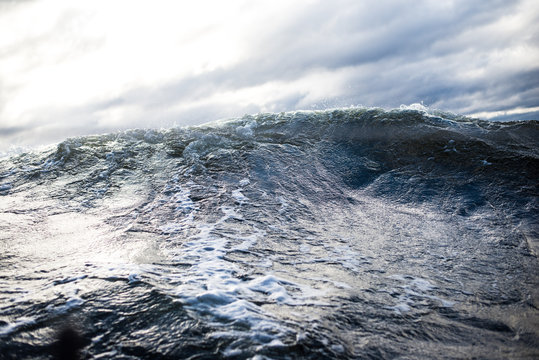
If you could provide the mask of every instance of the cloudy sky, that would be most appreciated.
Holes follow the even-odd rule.
[[[389,108],[420,102],[433,108],[495,120],[539,118],[539,5],[536,0],[414,0],[341,0],[333,1],[287,0],[106,1],[36,0],[16,1],[0,0],[0,152],[14,146],[33,146],[59,141],[69,136],[100,133],[138,127],[165,127],[189,125],[251,113],[362,105]]]

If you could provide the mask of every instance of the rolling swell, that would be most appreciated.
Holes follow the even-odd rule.
[[[86,343],[83,351],[90,356],[146,358],[249,358],[259,355],[274,358],[351,358],[440,357],[527,358],[537,354],[537,259],[532,255],[537,247],[538,122],[494,123],[447,114],[408,109],[391,110],[357,108],[257,115],[190,128],[162,130],[133,130],[112,134],[69,139],[44,152],[23,154],[0,162],[0,194],[5,268],[0,274],[6,283],[0,290],[1,352],[15,358],[45,352],[55,326],[73,317],[80,319]]]
[[[28,179],[35,178],[41,180],[61,176],[86,174],[89,181],[98,180],[115,171],[143,170],[139,166],[157,152],[165,151],[169,158],[177,158],[185,167],[231,170],[226,167],[239,164],[239,159],[231,161],[225,157],[246,157],[253,151],[272,146],[278,149],[292,149],[303,154],[312,153],[323,166],[343,184],[352,188],[360,188],[370,184],[382,175],[389,174],[404,175],[408,173],[428,179],[449,176],[490,181],[497,185],[512,187],[521,183],[524,193],[532,189],[538,174],[538,153],[536,143],[539,136],[539,123],[535,121],[508,123],[495,123],[447,114],[433,115],[424,111],[367,109],[353,109],[256,115],[195,128],[163,130],[133,130],[121,133],[70,139],[60,143],[51,154],[27,154],[11,160],[16,164],[24,164],[25,169],[17,173],[20,182],[26,184]],[[12,192],[17,190],[16,183],[8,182],[1,189]],[[290,152],[277,155],[285,161]],[[388,191],[399,195],[403,192]]]

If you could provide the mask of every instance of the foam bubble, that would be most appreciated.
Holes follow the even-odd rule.
[[[290,302],[291,298],[288,294],[285,288],[281,285],[279,280],[275,276],[271,275],[265,275],[267,276],[260,277],[253,280],[249,283],[248,287],[250,290],[257,291],[264,293],[271,300],[281,303],[286,302]]]
[[[83,299],[77,296],[74,296],[70,298],[62,305],[55,306],[51,304],[46,307],[47,310],[58,314],[63,314],[68,312],[75,308],[76,308],[80,306],[84,303]]]
[[[239,185],[243,187],[248,185],[250,184],[250,180],[248,178],[244,178],[240,180]]]
[[[5,325],[0,325],[0,335],[7,335],[12,333],[21,327],[34,324],[36,323],[36,319],[31,317],[21,317],[16,320],[16,321],[12,322],[8,322],[7,321]]]
[[[410,311],[411,307],[417,306],[417,299],[428,299],[436,301],[444,307],[452,307],[455,303],[449,300],[443,299],[432,294],[438,287],[426,279],[407,275],[395,274],[387,277],[401,282],[398,286],[400,290],[393,288],[393,292],[400,293],[398,299],[401,302],[391,308],[398,312],[403,312]]]
[[[244,195],[243,194],[240,189],[237,189],[232,191],[232,196],[236,201],[237,203],[241,204],[245,203],[249,201],[249,199]]]

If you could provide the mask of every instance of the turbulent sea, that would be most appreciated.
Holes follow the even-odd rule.
[[[84,359],[535,359],[539,357],[539,236],[538,231],[539,123],[534,121],[498,123],[412,108],[392,110],[354,108],[247,116],[196,127],[162,130],[133,130],[112,134],[71,138],[47,150],[24,153],[0,160],[0,359],[53,359],[59,352],[59,335],[69,327]]]

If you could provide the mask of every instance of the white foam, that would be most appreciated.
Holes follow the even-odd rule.
[[[271,259],[267,258],[261,261],[261,262],[257,264],[258,267],[269,268],[273,266],[273,261]]]
[[[253,128],[254,122],[249,122],[245,124],[246,125],[236,127],[236,133],[241,136],[246,137],[251,137],[254,135]]]
[[[282,214],[287,211],[288,207],[289,207],[289,203],[287,201],[283,196],[279,196],[278,198],[279,202],[280,200],[281,206],[279,210],[279,213]]]
[[[169,234],[180,233],[191,226],[194,221],[194,215],[197,209],[196,204],[190,199],[191,194],[189,186],[194,185],[191,181],[183,186],[178,184],[180,179],[176,175],[173,179],[173,184],[168,184],[163,191],[165,197],[153,204],[149,205],[148,211],[152,212],[156,208],[158,208],[168,203],[172,204],[177,215],[174,222],[169,221],[156,227],[165,234]],[[166,195],[172,192],[172,195],[168,196]]]
[[[428,108],[422,103],[411,103],[413,104],[407,105],[401,104],[399,108],[401,110],[413,110],[418,111],[424,113],[428,113]]]
[[[238,299],[233,302],[220,306],[219,306],[214,309],[214,315],[222,320],[239,322],[252,327],[260,322],[264,318],[259,315],[261,312],[260,308],[251,302],[242,299]]]
[[[411,282],[411,286],[425,292],[425,291],[429,291],[437,287],[428,281],[428,280],[415,277]]]
[[[111,350],[113,351],[109,351],[98,354],[94,356],[93,355],[93,359],[111,359],[117,356],[118,355],[118,351],[116,350]]]
[[[239,244],[231,248],[231,250],[234,250],[245,251],[255,245],[259,238],[261,238],[266,235],[266,232],[255,227],[253,227],[253,229],[254,233],[247,236],[236,236],[233,238],[237,240],[241,240],[243,241]]]
[[[427,280],[422,278],[398,274],[394,274],[387,277],[404,283],[398,286],[404,292],[399,295],[399,303],[391,308],[400,313],[410,311],[411,306],[415,304],[414,298],[430,299],[440,303],[443,307],[452,307],[455,303],[452,301],[446,300],[431,294],[431,292],[436,290],[438,287]],[[395,289],[392,291],[400,292],[399,290]]]
[[[243,187],[248,185],[250,184],[250,180],[248,178],[244,178],[240,180],[239,185]]]
[[[225,217],[223,217],[215,224],[219,224],[224,222],[229,219],[243,219],[243,218],[236,210],[236,208],[228,206],[223,206],[219,209],[225,214]]]
[[[312,248],[310,245],[306,244],[301,244],[299,248],[300,252],[304,254],[307,254],[311,252],[311,248]]]
[[[180,191],[173,194],[172,201],[176,202],[178,204],[176,208],[177,211],[187,214],[193,211],[195,208],[194,202],[191,200],[190,195],[190,190],[182,187],[180,187]]]
[[[58,280],[54,280],[52,283],[53,286],[64,284],[68,283],[73,282],[87,278],[88,275],[85,274],[83,275],[72,277],[68,277]],[[48,286],[44,287],[47,288]]]
[[[185,304],[196,305],[203,305],[203,304],[216,306],[219,305],[226,305],[236,301],[236,298],[230,295],[226,292],[215,290],[209,290],[211,291],[206,291],[196,295],[197,296],[190,297],[185,299]]]
[[[409,312],[411,309],[407,302],[402,302],[390,308],[396,311],[398,313],[402,313]]]
[[[241,204],[245,203],[249,201],[249,199],[244,195],[243,194],[240,189],[237,189],[232,191],[232,196],[236,201],[237,203]]]
[[[34,318],[28,317],[20,317],[14,322],[8,322],[6,325],[0,326],[0,335],[7,335],[15,331],[19,328],[23,326],[35,324],[36,320]]]
[[[251,281],[248,286],[249,289],[255,291],[259,291],[263,293],[267,296],[269,300],[275,301],[279,303],[287,302],[291,303],[291,298],[288,294],[286,290],[280,283],[279,279],[272,275],[268,275],[261,277],[257,278]]]
[[[63,314],[68,312],[73,309],[81,306],[84,302],[84,300],[77,296],[74,296],[70,298],[63,304],[58,306],[55,306],[51,304],[46,307],[47,310],[58,314]]]
[[[163,138],[163,134],[157,130],[151,129],[152,130],[147,130],[144,135],[144,140],[149,143],[156,143],[161,142]]]

